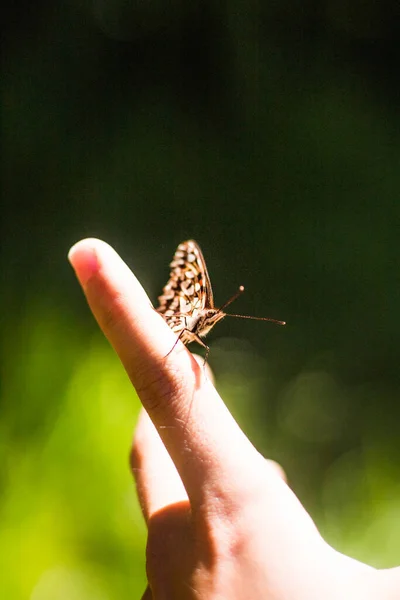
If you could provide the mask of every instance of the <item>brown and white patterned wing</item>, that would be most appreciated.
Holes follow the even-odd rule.
[[[171,269],[170,278],[163,290],[162,294],[159,298],[160,305],[157,311],[162,314],[175,333],[180,334],[187,326],[187,317],[193,317],[208,308],[214,308],[212,289],[205,262],[199,245],[193,240],[189,240],[180,244],[177,249],[170,265]]]

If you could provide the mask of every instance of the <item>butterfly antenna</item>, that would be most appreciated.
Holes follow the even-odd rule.
[[[262,321],[267,321],[275,323],[281,325],[286,325],[286,321],[277,320],[272,318],[258,317],[242,315],[225,313],[225,316],[230,316],[232,317],[248,319]],[[229,305],[239,297],[244,291],[244,286],[240,286],[237,292],[224,304],[222,306],[219,310],[222,311]]]
[[[221,311],[222,311],[229,305],[237,299],[244,291],[244,286],[240,286],[237,292],[226,302],[218,309]]]
[[[285,321],[277,320],[272,318],[258,317],[242,315],[225,313],[225,316],[229,316],[239,318],[255,320],[260,321],[267,321],[284,326],[286,323]]]

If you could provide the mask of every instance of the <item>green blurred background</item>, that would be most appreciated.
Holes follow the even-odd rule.
[[[127,456],[139,404],[116,357],[98,332],[65,256],[71,244],[87,235],[103,238],[117,248],[155,301],[168,277],[168,264],[178,242],[192,236],[202,245],[218,303],[222,304],[242,283],[247,292],[235,305],[235,312],[286,319],[288,327],[227,319],[210,334],[211,360],[218,387],[233,413],[259,450],[283,464],[291,484],[329,542],[339,550],[383,568],[400,562],[400,421],[398,347],[400,336],[399,225],[400,157],[399,98],[400,26],[398,2],[327,0],[323,2],[147,2],[71,1],[7,2],[3,10],[2,113],[3,117],[2,250],[2,384],[0,430],[1,474],[0,597],[12,600],[99,600],[139,598],[145,586],[144,563],[145,533],[129,471]]]

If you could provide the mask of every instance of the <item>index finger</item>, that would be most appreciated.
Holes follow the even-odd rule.
[[[202,503],[206,500],[203,495],[221,497],[225,490],[231,490],[233,480],[241,489],[258,476],[263,460],[237,425],[202,368],[181,342],[176,343],[176,336],[163,319],[153,308],[143,288],[127,266],[110,246],[96,239],[86,239],[76,244],[69,253],[69,257],[94,315],[104,333],[118,354],[143,404],[176,466],[191,501]]]

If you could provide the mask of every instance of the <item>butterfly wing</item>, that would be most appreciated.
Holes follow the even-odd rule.
[[[213,294],[209,277],[202,251],[197,243],[192,239],[179,244],[171,263],[170,279],[165,286],[159,300],[160,305],[157,311],[164,316],[168,324],[175,333],[180,334],[187,326],[187,317],[192,318],[206,309],[214,308]]]

